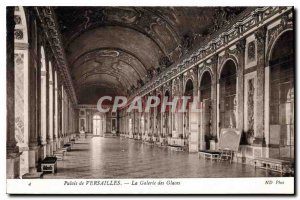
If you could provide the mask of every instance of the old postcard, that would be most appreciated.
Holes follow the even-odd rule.
[[[7,95],[6,168],[7,194],[294,194],[295,154],[295,14],[292,6],[180,6],[30,6],[15,5],[6,7],[6,85]]]

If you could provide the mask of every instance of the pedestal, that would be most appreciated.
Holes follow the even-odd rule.
[[[253,141],[253,145],[252,143],[253,146],[265,147],[266,146],[265,139],[261,137],[255,137]]]
[[[25,174],[29,172],[29,148],[27,147],[21,147],[20,150],[20,152],[22,152],[20,156],[20,177],[21,177]]]
[[[42,143],[40,147],[40,151],[39,156],[40,160],[43,160],[47,155],[47,143]]]
[[[46,156],[51,156],[53,153],[53,146],[52,148],[53,144],[53,141],[52,140],[48,140],[46,146]]]
[[[210,140],[210,150],[217,150],[217,146],[215,140]]]
[[[37,169],[39,154],[39,146],[32,146],[30,147],[29,148],[29,173],[24,174],[22,177],[24,179],[40,178],[42,177],[42,173],[38,172]]]
[[[12,179],[19,178],[20,176],[20,154],[22,153],[17,152],[19,153],[8,153],[7,156],[6,161],[7,179]]]

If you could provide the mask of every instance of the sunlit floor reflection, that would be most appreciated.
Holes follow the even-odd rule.
[[[255,170],[253,166],[239,164],[235,163],[219,162],[211,161],[198,158],[197,154],[172,151],[165,147],[150,146],[139,141],[121,138],[111,138],[96,137],[77,140],[72,150],[65,156],[64,161],[58,161],[58,172],[55,174],[50,174],[44,175],[44,178],[132,178],[205,178],[212,177],[216,178],[229,177],[254,177],[279,176],[280,174],[276,173],[272,173],[259,169]]]

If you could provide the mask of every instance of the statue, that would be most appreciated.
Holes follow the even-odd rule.
[[[79,132],[82,134],[85,134],[84,126],[81,126],[81,128]]]

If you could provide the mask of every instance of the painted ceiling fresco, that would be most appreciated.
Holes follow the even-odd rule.
[[[242,7],[126,7],[56,7],[54,8],[62,37],[67,58],[70,68],[72,79],[79,102],[83,104],[96,103],[100,96],[107,95],[129,95],[148,81],[155,75],[175,62],[183,56],[194,47],[209,37],[212,33],[229,24],[229,22],[246,9]]]

